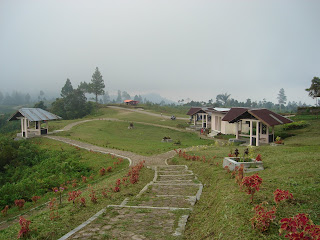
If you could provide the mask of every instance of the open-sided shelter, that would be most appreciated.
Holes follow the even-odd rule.
[[[239,136],[243,136],[250,137],[250,145],[254,145],[258,146],[262,143],[269,143],[274,141],[274,126],[293,122],[291,120],[267,109],[259,109],[237,108],[231,108],[222,120],[231,123],[235,124],[236,132],[236,139],[239,139]],[[242,131],[241,127],[243,123],[249,123],[249,134],[242,134],[241,135]],[[255,127],[255,135],[253,130]]]
[[[21,108],[8,119],[8,121],[19,120],[21,121],[21,133],[18,134],[18,137],[28,138],[37,135],[47,134],[48,132],[48,121],[61,119],[62,118],[54,114],[44,110],[40,108]],[[45,127],[40,126],[42,123],[46,123]],[[31,125],[34,125],[32,129]]]

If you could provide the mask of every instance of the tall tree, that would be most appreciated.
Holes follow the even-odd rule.
[[[89,85],[89,93],[93,93],[95,95],[95,99],[97,103],[98,101],[98,95],[102,95],[104,94],[104,90],[105,86],[104,81],[100,72],[97,66],[94,73],[92,76],[91,83]]]
[[[25,101],[28,105],[30,103],[31,97],[29,93],[28,92],[25,96]]]
[[[106,104],[110,102],[110,97],[108,92],[107,90],[103,96],[103,103]]]
[[[117,103],[121,103],[122,101],[122,97],[121,92],[122,91],[118,90],[118,95],[116,101]]]
[[[285,105],[287,100],[287,98],[285,94],[285,92],[283,88],[282,87],[279,91],[277,99],[278,99],[278,102],[280,106],[280,112],[281,110],[282,105]]]
[[[223,93],[225,94],[218,94],[216,97],[216,101],[217,103],[222,105],[225,106],[226,106],[228,100],[231,95],[232,94]]]
[[[4,98],[4,96],[2,92],[0,90],[0,104]]]
[[[316,99],[316,107],[318,104],[317,97],[320,97],[320,78],[318,77],[314,77],[311,82],[311,84],[310,88],[304,89],[309,92],[309,96]]]
[[[131,98],[131,96],[125,91],[123,91],[122,94],[122,98],[125,100],[130,100]]]
[[[65,98],[66,97],[71,93],[73,92],[73,87],[70,80],[67,78],[66,82],[62,89],[61,90],[61,97]]]

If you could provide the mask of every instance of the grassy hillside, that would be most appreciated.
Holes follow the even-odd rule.
[[[285,144],[282,146],[266,146],[254,147],[250,150],[254,155],[261,154],[265,169],[258,174],[263,180],[260,191],[255,194],[255,198],[253,204],[250,203],[250,196],[240,189],[234,178],[222,168],[222,160],[236,147],[228,146],[214,146],[203,149],[199,149],[195,148],[193,152],[189,153],[201,156],[205,155],[210,162],[187,161],[182,158],[175,157],[172,161],[173,164],[187,164],[194,172],[198,174],[199,180],[205,185],[203,193],[192,214],[187,225],[186,234],[186,239],[279,239],[279,231],[280,225],[279,221],[283,218],[292,217],[299,213],[308,213],[315,224],[320,224],[320,176],[319,172],[320,166],[320,123],[318,117],[302,117],[298,116],[294,120],[305,120],[310,124],[306,128],[288,131],[295,136],[285,139]],[[275,205],[273,198],[273,192],[278,188],[284,190],[289,190],[293,195],[294,201],[281,203],[277,210],[276,217],[269,230],[263,233],[252,229],[250,220],[254,214],[253,207],[266,200],[269,204],[268,209]],[[240,152],[243,153],[244,147],[238,147]],[[282,132],[280,127],[277,131]],[[213,155],[217,157],[212,160]],[[253,174],[244,174],[248,176]]]
[[[111,190],[114,186],[117,179],[121,179],[126,176],[129,168],[126,159],[120,162],[118,158],[114,158],[108,155],[101,154],[75,148],[75,147],[48,139],[42,138],[34,138],[31,144],[36,144],[39,149],[53,153],[56,151],[64,152],[66,156],[77,158],[77,163],[90,170],[86,175],[87,179],[85,183],[77,169],[72,163],[67,167],[74,171],[74,177],[66,173],[63,183],[64,190],[62,194],[62,204],[58,204],[59,200],[59,194],[55,194],[50,188],[47,194],[41,195],[41,199],[35,204],[31,202],[31,199],[25,199],[26,203],[23,209],[19,212],[17,207],[11,204],[7,216],[0,216],[0,239],[16,239],[20,228],[14,217],[20,214],[32,222],[30,226],[31,232],[30,239],[57,239],[68,232],[93,215],[108,204],[120,204],[126,195],[137,194],[143,186],[153,178],[153,171],[147,169],[143,169],[138,184],[128,184],[128,186],[121,186],[120,192],[114,192]],[[82,191],[81,197],[86,198],[86,206],[80,207],[79,199],[75,204],[68,201],[68,192],[72,191]],[[112,171],[107,173],[103,176],[99,175],[101,167],[106,167],[112,166]],[[47,202],[56,197],[56,207],[55,211],[50,210]],[[50,166],[42,168],[37,168],[36,172],[38,176],[43,173],[48,173]],[[98,201],[94,204],[91,200],[92,189]],[[53,211],[57,218],[49,219]],[[44,181],[46,179],[33,179],[33,182]],[[38,206],[36,210],[29,211],[30,209]],[[59,187],[61,182],[58,181],[56,186]],[[57,168],[57,165],[52,165],[51,168]],[[103,196],[102,192],[106,192],[107,196]],[[76,182],[76,186],[71,185]],[[66,182],[70,179],[70,183]],[[66,163],[69,160],[65,159]],[[118,164],[113,164],[118,161]],[[9,222],[2,222],[7,220]]]
[[[59,133],[59,135],[66,136],[70,138],[90,143],[95,145],[129,151],[143,155],[152,155],[166,152],[178,148],[185,148],[190,146],[210,144],[214,142],[211,140],[200,139],[198,135],[194,133],[176,131],[171,129],[140,124],[134,124],[134,128],[129,130],[128,128],[129,124],[125,122],[97,121],[91,121],[73,127],[70,131]],[[164,136],[169,137],[174,141],[166,143],[160,142]],[[175,145],[178,140],[182,144]]]

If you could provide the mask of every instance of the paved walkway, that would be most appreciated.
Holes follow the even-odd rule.
[[[200,197],[203,187],[201,183],[197,183],[195,175],[184,165],[162,165],[153,167],[155,172],[154,179],[143,188],[137,196],[124,199],[120,205],[110,205],[100,211],[93,217],[58,240],[75,239],[114,239],[129,240],[133,239],[137,240],[150,239],[181,239],[185,228],[186,223],[193,206]]]

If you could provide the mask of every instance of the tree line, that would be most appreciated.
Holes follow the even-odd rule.
[[[185,106],[196,107],[194,106],[215,107],[224,107],[228,108],[233,107],[237,107],[260,108],[266,108],[274,111],[281,112],[296,112],[298,107],[303,106],[307,106],[305,103],[292,101],[287,102],[287,98],[285,92],[282,87],[279,92],[277,98],[279,103],[274,103],[265,99],[258,101],[253,101],[249,98],[244,101],[239,101],[233,98],[231,98],[231,94],[226,93],[222,93],[217,95],[215,101],[211,98],[208,102],[200,101],[201,102],[191,100],[186,102],[184,99],[177,101],[181,104]]]

